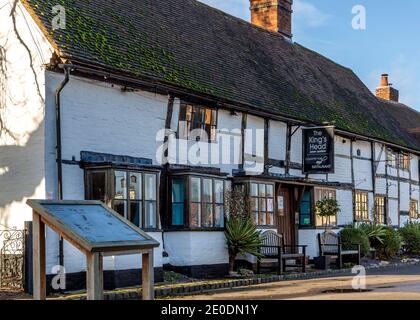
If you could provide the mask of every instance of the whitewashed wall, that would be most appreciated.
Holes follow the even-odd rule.
[[[398,226],[399,222],[398,202],[398,200],[394,199],[388,199],[389,211],[389,215],[390,221],[393,226]]]
[[[134,92],[122,92],[120,86],[114,86],[101,82],[80,78],[72,77],[62,93],[62,129],[63,159],[71,160],[73,156],[76,160],[80,160],[80,151],[84,150],[139,157],[152,159],[156,165],[156,153],[161,143],[156,139],[159,132],[165,125],[168,97],[142,91]],[[53,94],[59,83],[63,80],[63,75],[47,72],[47,112],[51,112],[53,105]]]
[[[251,175],[254,174],[259,174],[263,173],[264,169],[264,119],[259,117],[248,115],[247,119],[245,137],[245,142],[244,151],[245,155],[244,168],[247,173]]]
[[[156,138],[159,132],[165,125],[168,97],[144,92],[122,92],[120,87],[99,82],[71,76],[70,81],[62,93],[62,128],[63,160],[80,160],[80,151],[87,151],[99,152],[152,159],[154,164],[157,164],[156,153],[160,144]],[[63,75],[50,72],[46,72],[46,165],[48,174],[46,176],[46,192],[51,195],[56,196],[56,187],[54,94],[57,87],[63,79]],[[71,200],[79,200],[84,199],[84,172],[78,166],[63,164],[63,191],[64,199]],[[64,252],[65,270],[70,273],[85,271],[85,257],[70,244],[66,242]],[[139,256],[107,257],[104,263],[105,270],[122,270],[140,268]],[[58,264],[58,238],[56,234],[49,230],[47,235],[48,267]],[[155,252],[155,258],[154,263],[156,267],[162,267],[162,245]],[[161,231],[149,234],[162,243]]]
[[[369,191],[373,191],[372,174],[372,160],[371,143],[363,141],[354,141],[353,144],[353,162],[354,170],[355,188],[359,190]]]
[[[336,195],[337,201],[339,202],[340,206],[340,210],[341,210],[338,216],[337,222],[339,226],[348,225],[348,224],[352,224],[354,220],[353,203],[353,194],[352,190],[337,190]]]
[[[419,165],[420,157],[415,155],[411,155],[410,167],[411,175],[411,179],[413,179],[415,181],[419,181],[419,174],[420,170],[419,169]]]
[[[270,120],[269,123],[269,132],[268,143],[269,149],[268,147],[269,158],[277,160],[285,160],[286,156],[286,145],[287,125],[282,122]]]
[[[400,182],[400,211],[403,211],[408,212],[410,208],[409,209],[410,203],[410,184],[405,182]]]
[[[242,139],[241,135],[242,115],[241,113],[232,114],[228,111],[219,109],[218,116],[218,137],[219,145],[216,150],[220,150],[218,156],[214,157],[215,160],[221,160],[220,166],[217,163],[212,166],[219,167],[224,172],[230,175],[232,174],[232,170],[238,169],[242,159],[241,154],[241,150]]]
[[[334,174],[328,174],[328,180],[334,182],[348,183],[352,183],[351,165],[351,161],[350,154],[351,144],[350,140],[339,136],[335,136],[335,170]]]
[[[218,264],[228,264],[228,254],[225,236],[223,232],[164,232],[165,248],[169,256],[166,261],[174,266],[194,266]]]
[[[321,229],[301,229],[303,230],[299,230],[299,244],[302,245],[307,245],[307,255],[311,258],[313,258],[319,256],[318,234],[322,234],[325,230]],[[338,233],[339,229],[332,230]]]
[[[66,273],[76,273],[86,271],[86,257],[82,252],[69,243],[65,241],[64,246],[64,261]],[[104,265],[104,270],[120,270],[141,269],[141,255],[126,255],[124,256],[114,256],[104,257],[103,263]],[[59,255],[58,244],[59,238],[55,232],[48,228],[47,231],[47,274],[54,274],[54,267],[59,264],[58,261],[58,253]],[[160,243],[160,247],[154,250],[154,267],[162,267],[163,263],[162,252],[162,232],[151,232],[147,233]]]
[[[376,174],[385,174],[386,172],[386,148],[383,144],[375,143],[374,142],[375,158],[377,169]]]
[[[376,180],[375,191],[377,195],[386,195],[387,193],[387,180],[384,178],[376,178]]]
[[[52,51],[51,47],[43,37],[37,26],[19,2],[14,15],[16,23],[15,28],[11,14],[12,6],[15,1],[9,0],[0,0],[0,43],[3,59],[0,64],[5,69],[0,72],[0,89],[0,106],[0,116],[6,129],[0,133],[0,224],[4,227],[12,227],[23,228],[24,221],[32,220],[32,211],[26,204],[26,200],[30,198],[44,198],[45,194],[44,179],[44,134],[45,130],[43,122],[44,114],[43,102],[45,98],[44,83],[44,69],[43,64],[49,62]]]

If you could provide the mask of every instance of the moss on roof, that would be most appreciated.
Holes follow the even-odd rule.
[[[388,122],[385,118],[391,116],[383,111],[384,104],[373,95],[352,71],[298,44],[287,41],[281,35],[266,31],[194,0],[28,0],[22,0],[38,17],[60,50],[60,54],[76,62],[84,62],[110,69],[135,77],[148,77],[186,89],[273,113],[315,123],[334,122],[339,129],[395,143],[420,150],[420,143],[407,132],[399,121]],[[65,30],[53,30],[51,23],[53,19],[52,7],[59,4],[66,9],[67,26]]]
[[[90,7],[93,1],[59,0],[55,1],[49,0],[29,0],[28,2],[46,25],[50,35],[60,47],[62,53],[74,58],[79,57],[109,67],[130,73],[138,76],[142,74],[158,77],[186,88],[208,94],[215,94],[215,89],[211,85],[197,81],[193,75],[187,69],[177,65],[172,53],[159,44],[147,30],[139,28],[133,17],[122,16],[114,7],[111,0],[107,5]],[[53,21],[52,7],[58,4],[65,8],[66,18],[66,30],[54,30],[48,21]],[[142,11],[136,13],[143,17]]]

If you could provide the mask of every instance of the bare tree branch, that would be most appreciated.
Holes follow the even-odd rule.
[[[10,16],[11,16],[13,23],[14,32],[15,32],[17,38],[27,52],[29,57],[30,66],[29,66],[32,71],[36,85],[38,93],[38,95],[43,103],[45,101],[44,100],[41,93],[40,87],[37,76],[36,71],[33,64],[33,59],[32,54],[29,48],[25,42],[23,40],[19,32],[17,27],[16,16],[16,11],[19,0],[14,0],[14,2],[13,7],[12,7]]]
[[[8,129],[5,119],[5,115],[4,113],[6,109],[8,88],[7,84],[8,80],[7,60],[6,55],[7,53],[4,45],[0,45],[0,136],[4,134],[9,135],[12,139],[16,140],[16,137],[10,129]],[[42,103],[44,103],[44,99],[41,92],[41,88],[38,80],[37,73],[34,66],[34,62],[32,53],[28,45],[26,44],[18,30],[16,17],[17,13],[17,7],[19,0],[14,0],[13,5],[10,12],[10,16],[12,20],[13,24],[13,29],[17,39],[24,48],[27,53],[29,57],[29,67],[33,75],[36,87],[38,97]]]

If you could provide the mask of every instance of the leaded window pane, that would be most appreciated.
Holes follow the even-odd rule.
[[[190,196],[190,200],[193,202],[201,202],[201,179],[199,178],[191,178]]]
[[[114,176],[115,174],[115,194],[114,199],[127,199],[127,178],[126,172],[119,171],[115,171]]]
[[[157,176],[154,174],[145,174],[145,200],[156,200],[157,198],[157,184],[156,186],[157,181],[156,180]]]
[[[212,202],[213,196],[212,180],[210,179],[203,179],[203,202],[210,203],[208,202]]]
[[[130,185],[129,196],[130,200],[141,200],[142,198],[142,174],[140,173],[131,173],[129,174],[130,178]]]

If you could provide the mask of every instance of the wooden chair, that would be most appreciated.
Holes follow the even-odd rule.
[[[343,256],[354,255],[352,256],[357,256],[357,264],[360,265],[361,257],[361,244],[352,244],[350,245],[356,248],[353,250],[343,250],[343,246],[340,240],[339,235],[332,232],[325,232],[318,235],[318,240],[320,256],[329,256],[337,258],[337,264],[340,270],[342,269],[343,261]]]
[[[260,259],[277,259],[278,263],[278,273],[279,275],[286,271],[287,266],[286,264],[287,260],[301,260],[301,265],[292,265],[295,266],[299,266],[302,268],[302,272],[305,273],[306,271],[306,250],[307,246],[290,246],[284,245],[283,236],[273,231],[270,230],[263,233],[263,244],[260,249],[260,253],[264,256]],[[258,260],[257,265],[257,272],[260,273],[261,265],[261,260]],[[301,254],[299,251],[301,248]]]

